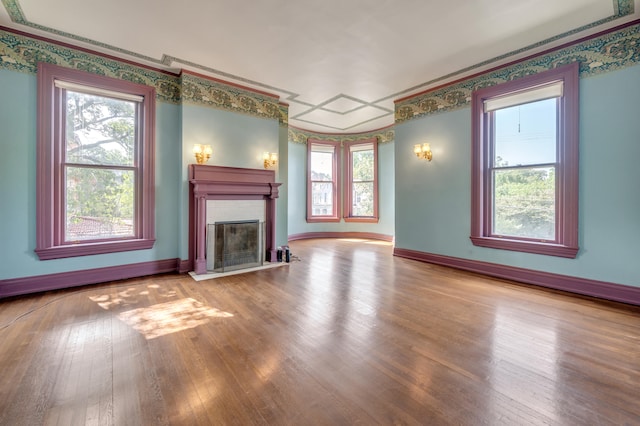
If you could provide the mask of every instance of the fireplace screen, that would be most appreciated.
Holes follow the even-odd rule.
[[[214,272],[223,272],[259,266],[263,265],[264,253],[263,223],[257,220],[253,221],[218,222],[208,225],[208,250],[207,257],[212,256]]]

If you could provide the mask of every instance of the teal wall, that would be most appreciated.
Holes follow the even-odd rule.
[[[85,256],[75,258],[40,261],[35,253],[36,205],[36,76],[29,74],[0,69],[0,170],[0,279],[14,278],[159,260],[176,258],[178,243],[178,194],[180,178],[180,170],[175,160],[179,152],[179,111],[177,106],[164,103],[157,103],[156,122],[156,241],[153,249],[103,255]]]
[[[395,152],[395,219],[396,247],[430,253],[494,263],[633,286],[640,286],[640,263],[637,258],[640,235],[640,168],[637,163],[640,156],[640,65],[580,79],[580,163],[579,224],[580,250],[576,260],[477,247],[469,241],[470,229],[471,111],[469,107],[451,112],[438,113],[396,125]],[[435,157],[430,164],[417,159],[412,152],[413,144],[429,141]]]
[[[263,169],[263,151],[280,152],[280,168],[286,172],[276,171],[276,181],[285,179],[277,209],[277,245],[287,244],[286,163],[286,128],[279,125],[278,121],[200,105],[171,103],[158,101],[156,105],[156,130],[155,197],[156,241],[152,249],[45,261],[40,261],[34,252],[36,237],[36,158],[37,80],[34,74],[0,69],[0,186],[0,280],[168,259],[188,259],[188,165],[194,163],[193,145],[197,143],[213,145],[213,156],[207,164]]]
[[[220,166],[263,169],[263,152],[279,152],[280,138],[280,127],[277,121],[203,106],[187,104],[181,107],[182,131],[181,137],[182,175],[180,214],[184,219],[181,225],[180,259],[188,259],[188,210],[189,206],[188,191],[188,165],[196,162],[192,150],[194,144],[207,144],[212,146],[213,153],[211,159],[205,164]],[[279,199],[277,204],[277,220],[276,227],[283,222],[282,226],[286,229],[286,210],[279,209]],[[286,244],[286,238],[282,238],[277,228],[277,237],[276,244],[281,245]],[[276,170],[276,181],[280,178]]]
[[[364,232],[381,234],[393,237],[395,224],[394,201],[394,142],[378,144],[379,202],[379,223],[357,223],[351,222],[347,223],[343,221],[335,223],[306,223],[306,213],[307,145],[299,143],[289,143],[289,212],[288,225],[289,235],[301,234],[313,232]]]
[[[580,251],[576,260],[476,247],[470,243],[470,165],[471,118],[469,106],[462,106],[477,83],[474,79],[396,104],[396,128],[385,130],[384,143],[379,144],[380,223],[306,223],[306,145],[297,137],[290,139],[286,122],[286,108],[279,109],[277,101],[191,75],[174,76],[35,40],[27,41],[33,49],[62,64],[86,62],[107,75],[132,74],[157,88],[156,149],[156,243],[153,249],[46,261],[40,261],[35,254],[36,118],[36,80],[34,63],[16,53],[10,61],[0,60],[0,280],[159,260],[188,258],[188,165],[193,162],[192,146],[197,143],[213,145],[214,154],[208,164],[237,167],[262,168],[262,151],[279,152],[280,158],[275,180],[282,182],[277,209],[277,245],[286,244],[288,235],[316,232],[341,232],[356,231],[395,236],[396,247],[640,287],[640,263],[635,260],[640,229],[640,190],[640,168],[636,164],[640,155],[640,65],[631,65],[638,57],[617,55],[615,47],[623,41],[632,47],[638,30],[637,26],[529,61],[523,68],[546,69],[551,61],[570,61],[575,57],[584,59],[581,75],[580,144]],[[414,143],[430,142],[435,156],[431,164],[416,158],[412,149]],[[0,31],[2,48],[11,50],[13,35]],[[489,76],[494,83],[510,75],[499,70]],[[612,47],[603,49],[601,41]]]
[[[276,242],[277,246],[288,245],[288,222],[289,200],[289,158],[288,135],[288,126],[284,125],[280,125],[279,130],[279,162],[276,176],[276,180],[282,184],[279,188],[279,198],[276,205],[277,214],[276,233]]]

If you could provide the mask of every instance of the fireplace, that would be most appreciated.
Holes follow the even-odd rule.
[[[225,272],[263,265],[263,223],[257,220],[247,221],[217,222],[207,226],[207,235],[208,239],[207,250],[207,269],[216,272]]]
[[[280,184],[275,182],[275,174],[274,170],[249,169],[191,164],[189,168],[190,196],[189,257],[190,268],[197,274],[206,273],[208,269],[215,270],[215,259],[207,259],[208,244],[207,238],[212,236],[207,227],[223,222],[238,222],[257,221],[262,224],[263,243],[257,244],[262,248],[257,261],[276,259],[275,228],[276,201]],[[255,217],[241,217],[248,214]],[[252,205],[253,213],[247,206]],[[238,265],[226,265],[230,268]],[[233,214],[240,217],[229,217]]]

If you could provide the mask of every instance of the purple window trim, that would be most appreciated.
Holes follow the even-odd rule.
[[[579,63],[574,63],[491,87],[474,90],[472,101],[472,158],[471,241],[476,246],[571,258],[576,258],[578,251],[578,193],[579,177],[578,173],[579,149],[578,121],[579,117]],[[488,151],[489,137],[488,114],[483,111],[484,100],[559,80],[564,81],[564,93],[558,104],[558,143],[556,207],[556,240],[551,242],[491,236],[491,206],[492,200]]]
[[[153,87],[93,74],[46,63],[38,63],[37,181],[36,192],[36,254],[43,260],[135,250],[148,249],[154,246],[155,239],[154,210],[155,206],[154,179],[155,101],[155,91]],[[55,79],[97,88],[142,96],[145,100],[137,107],[142,109],[139,118],[140,143],[137,147],[136,164],[136,222],[134,238],[96,241],[91,240],[72,244],[63,244],[64,226],[63,202],[64,186],[62,167],[62,152],[64,128],[64,116],[61,112],[62,107],[61,89],[54,87]]]
[[[340,160],[340,143],[313,139],[309,138],[307,142],[307,215],[306,220],[308,223],[321,222],[340,222],[340,214],[339,216],[341,195],[339,181],[340,183],[339,169],[338,165]],[[331,215],[313,215],[312,208],[313,196],[311,174],[311,159],[312,145],[324,145],[334,147],[333,158],[333,172],[332,176],[333,196],[333,211]]]
[[[344,203],[344,222],[376,223],[379,221],[378,198],[378,153],[377,138],[374,138],[346,143],[344,148],[346,159],[344,166],[345,186]],[[353,192],[352,183],[352,165],[353,157],[350,147],[359,145],[371,145],[374,153],[374,176],[373,180],[374,192],[374,209],[373,216],[352,216],[352,198]]]

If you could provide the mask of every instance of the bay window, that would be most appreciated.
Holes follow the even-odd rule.
[[[339,142],[314,139],[309,139],[307,145],[307,222],[339,222],[343,217],[346,222],[378,222],[378,180],[377,159],[378,147],[376,138],[371,138],[341,143]]]

